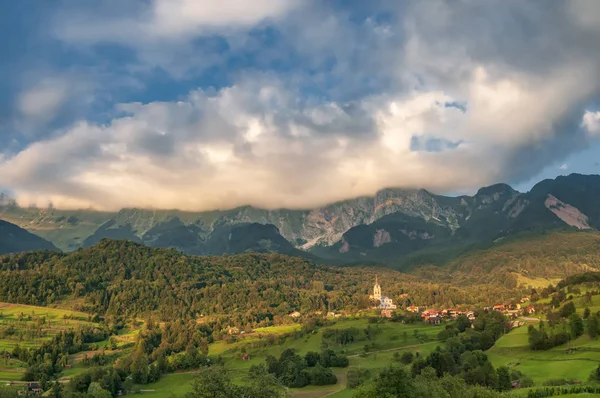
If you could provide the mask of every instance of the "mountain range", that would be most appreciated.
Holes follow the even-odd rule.
[[[104,238],[125,239],[151,246],[175,248],[189,254],[206,255],[252,251],[281,253],[312,258],[332,263],[379,262],[397,265],[408,259],[418,262],[425,257],[429,263],[436,253],[443,255],[528,230],[543,230],[564,227],[576,230],[600,230],[600,175],[573,174],[539,182],[527,193],[518,192],[504,183],[481,188],[474,196],[441,196],[424,190],[384,189],[369,197],[360,197],[309,210],[267,210],[248,206],[233,209],[204,212],[187,212],[176,210],[125,209],[115,212],[102,212],[91,210],[62,210],[51,208],[21,207],[4,197],[0,202],[0,218],[41,237],[40,248],[50,248],[46,241],[66,252],[92,246]],[[11,249],[15,251],[28,250],[27,246]],[[5,232],[0,230],[3,239]]]

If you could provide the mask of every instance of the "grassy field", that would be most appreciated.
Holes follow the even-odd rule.
[[[12,351],[16,345],[23,347],[35,347],[50,339],[62,330],[73,329],[81,325],[93,325],[89,320],[88,314],[71,310],[54,308],[5,303],[0,303],[0,330],[3,338],[0,338],[0,351]],[[20,381],[26,365],[15,359],[0,359],[0,380]],[[83,370],[73,368],[64,371],[70,375],[75,375]]]
[[[196,375],[192,372],[188,373],[176,373],[164,375],[158,382],[153,383],[141,386],[136,386],[137,389],[148,390],[155,390],[153,391],[145,391],[141,394],[150,398],[165,398],[173,395],[182,396],[186,393],[191,390],[193,380]]]
[[[264,362],[267,355],[273,355],[277,357],[286,349],[290,348],[295,350],[298,354],[303,355],[310,351],[320,352],[322,348],[324,329],[340,329],[353,327],[362,330],[370,326],[379,330],[373,341],[357,341],[342,347],[329,347],[348,356],[351,366],[373,369],[381,369],[392,363],[395,352],[408,350],[425,355],[433,350],[440,344],[435,337],[442,327],[437,326],[427,326],[422,324],[412,325],[390,322],[378,324],[369,324],[365,317],[357,319],[345,319],[325,328],[321,328],[312,334],[299,339],[288,339],[282,344],[263,347],[251,347],[258,339],[252,335],[233,343],[218,342],[209,346],[209,355],[220,355],[224,358],[226,368],[235,373],[234,379],[239,382],[243,380],[250,366],[259,364]],[[293,397],[304,398],[316,398],[325,396],[340,397],[352,397],[353,391],[346,389],[346,369],[333,369],[338,379],[338,384],[331,386],[311,386],[300,389],[291,389]],[[291,329],[284,328],[265,328],[260,332],[266,334],[287,333]],[[162,380],[157,383],[156,394],[160,394],[158,387],[163,393],[169,389],[168,385],[162,386]],[[244,362],[242,351],[243,346],[250,356],[250,360]],[[369,347],[365,353],[365,346]]]
[[[231,342],[220,341],[209,345],[209,356],[222,356],[226,367],[237,383],[243,383],[249,369],[253,365],[263,363],[268,355],[278,356],[285,350],[290,348],[303,355],[310,351],[319,352],[328,347],[349,357],[350,367],[374,370],[374,372],[396,362],[397,354],[409,351],[425,356],[441,344],[436,337],[443,326],[430,326],[419,323],[414,325],[390,322],[370,323],[366,317],[340,319],[330,325],[300,338],[294,338],[292,333],[300,330],[301,326],[297,324],[259,328],[250,333],[239,335]],[[572,354],[567,353],[567,345],[546,351],[531,351],[528,347],[527,324],[503,335],[487,353],[494,367],[505,365],[522,372],[533,379],[537,388],[549,379],[570,379],[585,382],[593,369],[600,364],[600,340],[591,340],[585,335],[568,345],[576,350]],[[67,310],[0,303],[0,328],[14,327],[16,333],[0,340],[0,350],[11,350],[17,344],[31,347],[49,339],[59,331],[90,323],[87,314]],[[136,387],[146,391],[142,394],[158,398],[180,396],[191,390],[195,371],[164,375],[158,382]],[[338,378],[338,384],[329,386],[313,386],[290,390],[293,398],[318,398],[322,397],[345,398],[352,397],[355,391],[346,387],[346,369],[332,369]],[[361,331],[369,327],[377,332],[372,340],[355,341],[344,346],[326,346],[323,335],[327,329],[341,329],[353,327]],[[115,338],[119,347],[115,352],[107,351],[106,355],[127,353],[131,348],[124,346],[134,342],[142,324],[131,324],[128,328],[122,329]],[[0,361],[0,381],[20,380],[26,365],[16,360],[12,360]],[[61,378],[65,380],[85,371],[88,367],[83,364],[84,355],[92,356],[99,350],[70,355],[71,368],[63,371]],[[25,337],[34,327],[43,331],[43,336],[35,339]],[[594,311],[600,310],[600,296],[593,296],[590,308]],[[576,297],[574,301],[579,312],[583,311],[582,297]],[[247,352],[251,358],[245,361],[241,358]],[[107,344],[108,340],[97,345],[101,349]],[[271,344],[266,344],[266,338],[272,339]],[[592,396],[583,394],[576,397]],[[519,390],[525,395],[527,390]]]
[[[410,350],[425,355],[434,349],[439,344],[435,339],[435,335],[440,331],[440,327],[420,325],[407,325],[399,323],[386,322],[372,327],[378,327],[381,331],[370,345],[368,354],[364,352],[365,341],[356,342],[343,347],[336,347],[335,350],[349,356],[350,366],[374,369],[381,369],[394,361],[393,356],[396,351]],[[220,355],[224,359],[226,369],[231,371],[235,382],[242,383],[252,365],[263,363],[267,355],[279,356],[285,349],[292,348],[301,356],[310,351],[322,351],[322,337],[325,327],[306,337],[299,339],[289,338],[281,344],[264,347],[252,347],[258,340],[257,333],[267,335],[271,334],[280,335],[300,329],[298,325],[288,325],[275,327],[261,328],[233,343],[219,342],[209,345],[209,355]],[[138,389],[151,390],[143,393],[151,398],[165,398],[174,395],[181,396],[191,390],[195,372],[187,372],[165,375],[158,382],[142,386],[137,386]],[[293,398],[317,398],[327,396],[342,398],[352,396],[354,391],[346,388],[346,369],[333,369],[338,379],[337,385],[323,386],[310,386],[299,389],[290,389]],[[366,318],[342,320],[327,328],[346,328],[353,327],[363,329],[370,325]],[[250,360],[242,361],[242,347],[250,356]]]
[[[87,314],[70,310],[5,303],[0,303],[0,330],[2,330],[4,336],[0,340],[0,350],[11,350],[18,344],[25,347],[30,347],[38,345],[45,341],[50,339],[60,331],[74,328],[82,324],[90,324]]]
[[[283,334],[299,330],[301,329],[301,325],[299,324],[295,324],[291,325],[287,325],[273,326],[253,329],[255,333],[272,334]]]
[[[527,326],[522,326],[501,337],[493,348],[487,352],[492,364],[496,367],[505,365],[518,370],[531,377],[538,386],[548,379],[565,379],[585,382],[590,374],[600,363],[600,340],[591,340],[586,335],[579,338],[568,345],[561,346],[545,351],[533,351],[528,348]],[[575,349],[571,354],[566,351],[570,346]]]

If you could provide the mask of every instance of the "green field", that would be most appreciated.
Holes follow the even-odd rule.
[[[505,365],[522,372],[533,379],[537,386],[550,379],[564,379],[585,382],[591,373],[600,363],[600,340],[591,340],[586,335],[579,338],[568,345],[561,346],[545,351],[533,351],[528,348],[527,326],[522,326],[501,337],[494,346],[487,352],[492,364],[496,367]],[[575,348],[572,353],[566,353],[569,347]]]
[[[302,329],[300,324],[294,324],[292,325],[286,325],[274,326],[258,328],[254,329],[255,334],[256,333],[271,334],[281,334],[288,333]]]
[[[421,324],[409,325],[400,323],[388,322],[377,324],[370,324],[365,317],[357,319],[349,319],[341,320],[330,326],[319,329],[308,336],[298,339],[288,339],[282,344],[263,347],[252,347],[259,339],[251,335],[234,343],[216,342],[209,347],[209,355],[220,355],[224,358],[226,368],[234,373],[234,380],[242,382],[250,366],[259,364],[264,362],[267,355],[279,356],[284,350],[290,348],[295,350],[298,354],[303,355],[310,351],[320,352],[322,348],[324,329],[338,329],[354,327],[361,330],[367,327],[378,328],[379,332],[373,341],[359,341],[351,343],[343,347],[329,347],[350,357],[350,367],[357,367],[373,369],[381,369],[392,363],[395,352],[408,350],[425,355],[433,350],[440,344],[435,338],[441,327]],[[345,388],[346,369],[333,369],[338,379],[338,384],[331,386],[311,386],[300,389],[291,389],[293,396],[300,398],[315,398],[324,396],[345,397],[351,397],[354,392]],[[168,384],[162,385],[162,380],[155,384],[157,395],[169,389]],[[267,331],[285,333],[289,331],[286,326],[282,328],[264,328],[262,334]],[[242,359],[242,347],[249,354],[250,360],[246,361]],[[367,354],[364,350],[365,345],[369,345]]]
[[[153,398],[158,398],[169,397],[173,395],[180,396],[191,390],[193,380],[196,375],[192,372],[190,373],[177,373],[164,375],[158,382],[153,383],[141,386],[141,385],[136,386],[136,390],[155,390],[153,391],[144,391],[141,395]]]
[[[376,371],[396,362],[397,353],[409,351],[425,356],[441,344],[436,337],[443,327],[418,324],[405,324],[388,321],[370,323],[367,317],[339,319],[300,338],[295,338],[293,332],[300,331],[301,325],[295,324],[258,328],[250,333],[241,334],[224,341],[215,342],[209,346],[209,357],[221,356],[236,383],[243,383],[249,369],[253,365],[263,363],[268,355],[278,356],[285,350],[290,348],[303,355],[310,351],[320,352],[326,347],[348,356],[351,367]],[[503,335],[487,353],[494,367],[505,366],[519,370],[533,379],[537,388],[550,379],[567,379],[585,382],[593,369],[600,364],[600,340],[592,340],[585,335],[567,345],[545,351],[533,351],[528,348],[527,324]],[[0,328],[12,327],[16,330],[14,334],[0,340],[0,350],[10,350],[17,345],[32,347],[50,338],[60,331],[90,323],[87,314],[68,310],[0,303]],[[164,375],[157,383],[136,386],[136,390],[148,390],[142,394],[158,398],[180,396],[191,390],[195,371]],[[310,386],[299,389],[290,389],[293,398],[318,398],[323,397],[348,398],[353,396],[354,391],[346,387],[346,369],[332,369],[338,378],[338,384],[327,386]],[[357,328],[361,331],[369,327],[377,332],[372,340],[355,341],[343,346],[325,346],[323,335],[327,329]],[[122,355],[130,349],[122,347],[135,341],[141,323],[133,323],[114,336],[119,347],[115,352],[105,351],[107,355],[111,354]],[[26,365],[15,359],[0,361],[0,381],[20,380]],[[66,380],[85,371],[88,367],[83,364],[84,355],[90,357],[100,351],[88,351],[70,355],[71,368],[62,372],[61,379]],[[24,338],[33,327],[43,331],[43,337],[32,339]],[[591,306],[592,311],[600,310],[600,296],[593,296]],[[579,312],[583,311],[582,298],[577,296],[574,300]],[[519,390],[510,395],[526,396],[527,390]],[[107,344],[107,340],[96,344],[101,351]],[[246,361],[242,360],[245,352],[251,357]],[[568,346],[574,348],[573,353],[567,353]],[[576,397],[593,396],[589,394],[581,394]]]
[[[86,324],[90,324],[87,314],[70,310],[5,303],[0,303],[0,331],[2,331],[2,336],[0,339],[0,351],[11,351],[15,346],[19,345],[22,347],[33,347],[39,345],[45,341],[49,340],[60,331],[75,328],[79,325]]]
[[[11,351],[18,345],[22,347],[35,347],[50,339],[61,331],[76,328],[81,325],[93,325],[89,320],[88,314],[71,310],[15,304],[0,303],[0,330],[4,333],[0,340],[0,351]],[[25,370],[26,365],[15,359],[1,359],[0,364],[0,380],[13,381],[21,380],[22,374]],[[75,375],[83,370],[74,368],[65,370],[68,375]],[[12,331],[7,334],[7,330]]]

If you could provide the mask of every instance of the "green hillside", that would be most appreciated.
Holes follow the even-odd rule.
[[[596,231],[580,232],[569,230],[555,230],[551,231],[534,231],[519,234],[509,238],[499,239],[493,243],[479,248],[473,248],[453,259],[448,259],[436,267],[428,266],[415,269],[413,273],[424,278],[450,282],[459,285],[472,285],[492,283],[513,286],[515,282],[524,283],[538,279],[557,280],[573,274],[600,269],[600,233]]]

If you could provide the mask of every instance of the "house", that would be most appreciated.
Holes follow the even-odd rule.
[[[525,303],[530,301],[530,297],[526,296],[522,297],[520,301],[521,303]]]
[[[238,334],[240,333],[240,329],[236,327],[230,327],[228,331],[228,334],[232,335],[234,334]]]
[[[248,353],[244,353],[243,357],[242,355],[242,359],[243,361],[247,361],[251,358],[250,357]]]
[[[385,310],[381,310],[381,317],[384,318],[392,318],[393,315],[392,310],[388,309],[383,309]]]
[[[470,320],[474,320],[475,318],[475,316],[474,311],[468,311],[466,314],[467,318]]]
[[[431,325],[439,325],[441,322],[441,316],[439,315],[433,315],[435,316],[431,316],[426,319],[426,323],[430,324]]]
[[[425,320],[426,320],[431,317],[441,316],[440,315],[440,311],[436,310],[425,310],[419,315]]]
[[[301,316],[301,313],[297,311],[295,311],[291,313],[290,312],[289,316],[295,319],[296,319]]]
[[[25,384],[25,389],[23,390],[18,391],[18,395],[22,396],[25,395],[30,395],[28,396],[36,395],[34,396],[41,395],[43,392],[40,383],[36,382],[29,382]]]
[[[504,304],[496,304],[498,305],[494,305],[493,308],[494,311],[504,311],[506,307],[506,305]]]
[[[536,311],[534,306],[533,305],[529,305],[531,306],[526,307],[525,312],[528,314],[534,314]]]
[[[442,309],[442,314],[449,317],[456,318],[461,313],[455,308],[448,308],[443,310]]]
[[[410,306],[406,308],[406,311],[414,313],[418,313],[419,311],[419,307],[417,306]]]

